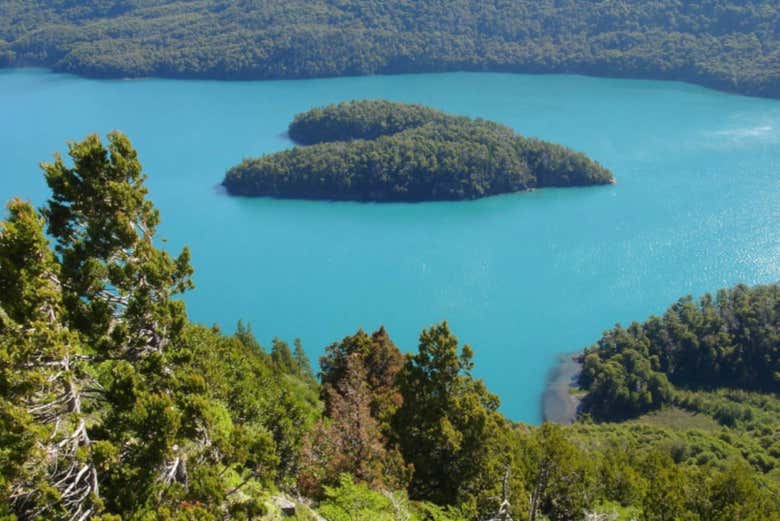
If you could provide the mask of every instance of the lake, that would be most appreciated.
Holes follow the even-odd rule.
[[[238,318],[250,323],[264,346],[275,336],[290,340],[300,336],[314,361],[326,345],[362,327],[371,331],[383,323],[402,350],[414,350],[420,329],[446,318],[459,338],[476,349],[476,372],[502,400],[502,411],[513,419],[538,423],[545,379],[560,355],[592,344],[607,327],[661,312],[681,295],[707,292],[738,283],[766,283],[780,280],[780,101],[734,96],[680,83],[551,76],[464,73],[236,83],[167,80],[99,81],[35,70],[0,70],[0,197],[4,201],[17,194],[42,205],[48,194],[37,164],[64,150],[66,141],[119,128],[130,136],[148,173],[151,196],[162,212],[161,232],[173,250],[187,244],[192,248],[196,289],[185,297],[192,319],[233,331]],[[548,189],[469,202],[412,204],[369,204],[230,198],[217,187],[226,169],[244,158],[293,146],[283,135],[292,116],[313,106],[356,98],[375,98],[424,103],[446,111],[499,121],[524,134],[554,141],[583,151],[613,170],[618,184],[604,187]]]

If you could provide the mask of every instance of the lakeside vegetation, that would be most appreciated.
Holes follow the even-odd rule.
[[[677,389],[684,389],[689,394],[723,387],[748,391],[778,394],[780,390],[780,284],[754,287],[738,286],[728,290],[720,290],[715,297],[707,294],[697,302],[691,297],[682,298],[659,317],[652,317],[642,324],[632,323],[627,329],[619,325],[603,335],[596,345],[585,351],[580,385],[589,392],[588,409],[595,417],[610,419],[632,416],[654,410],[681,399]]]
[[[738,455],[773,482],[780,483],[780,302],[780,284],[750,287],[742,285],[718,291],[715,297],[707,294],[697,301],[690,296],[682,298],[659,317],[652,317],[643,323],[634,323],[626,328],[619,325],[605,333],[595,345],[585,350],[579,384],[587,393],[581,411],[585,418],[606,422],[630,420],[624,424],[629,431],[636,431],[639,425],[665,426],[684,433],[683,437],[676,436],[676,459],[696,465]],[[594,429],[609,428],[612,423],[602,423]]]
[[[210,0],[183,1],[179,0],[154,1],[84,0],[78,2],[7,0],[0,2],[0,66],[42,65],[61,71],[102,78],[153,76],[177,78],[261,79],[466,70],[535,73],[575,73],[601,76],[682,80],[743,94],[780,97],[780,44],[777,27],[780,22],[780,6],[773,0],[709,0],[700,3],[669,0],[544,1],[458,0],[449,2],[354,0],[296,0],[266,2]]]
[[[561,521],[603,519],[657,521],[780,520],[780,473],[777,468],[780,403],[775,394],[717,388],[718,381],[675,390],[674,407],[624,423],[580,422],[572,426],[514,424],[499,412],[499,399],[474,374],[473,349],[461,344],[445,322],[423,329],[417,345],[404,355],[383,328],[370,334],[361,330],[326,347],[317,379],[300,342],[273,341],[270,351],[261,347],[250,327],[240,322],[234,335],[192,323],[177,295],[192,289],[189,251],[172,256],[161,249],[156,229],[161,217],[148,198],[138,154],[124,135],[112,132],[105,144],[95,135],[69,146],[69,161],[59,157],[42,167],[52,195],[40,212],[20,199],[11,200],[0,234],[0,520],[275,520],[283,517],[274,497],[300,498],[293,519],[314,519],[314,510],[329,521],[469,521],[486,518]],[[744,358],[743,367],[761,373],[761,360],[751,357],[766,347],[777,349],[777,286],[725,291],[717,306],[682,303],[677,314],[699,325],[701,316],[726,328],[730,346]],[[690,345],[706,328],[682,336]],[[714,421],[690,420],[693,411]],[[744,383],[737,374],[730,383]]]
[[[487,121],[450,115],[427,107],[377,100],[362,100],[342,103],[312,110],[296,116],[289,127],[290,138],[307,145],[245,161],[227,171],[223,184],[231,195],[370,201],[414,201],[474,199],[493,195],[546,187],[583,186],[614,182],[611,172],[586,156],[559,145],[517,135],[508,127]]]

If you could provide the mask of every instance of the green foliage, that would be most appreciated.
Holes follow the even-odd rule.
[[[389,337],[384,327],[380,328],[370,336],[361,329],[354,335],[346,337],[340,342],[334,343],[325,348],[325,355],[320,359],[321,377],[323,388],[323,399],[327,406],[329,402],[329,393],[332,388],[338,386],[347,373],[350,362],[362,365],[366,373],[365,380],[371,395],[370,400],[371,415],[379,422],[383,431],[388,432],[390,418],[394,415],[403,400],[397,386],[397,376],[403,366],[405,359],[398,348]]]
[[[550,1],[455,0],[451,1],[307,0],[271,1],[179,0],[122,2],[105,0],[31,2],[23,0],[0,1],[0,66],[38,64],[69,72],[99,77],[158,76],[185,78],[257,79],[463,70],[538,73],[568,73],[691,81],[726,90],[773,97],[780,95],[780,59],[777,27],[780,9],[774,0],[709,0],[695,3],[669,0]]]
[[[518,136],[509,128],[490,122],[449,115],[426,107],[381,101],[353,101],[310,111],[297,116],[290,126],[290,136],[302,142],[315,144],[244,161],[229,170],[223,183],[230,193],[241,195],[387,201],[449,200],[472,199],[497,194],[550,186],[579,186],[613,182],[612,174],[593,160],[559,145]]]
[[[106,147],[96,135],[69,146],[72,167],[59,157],[43,167],[53,196],[40,215],[28,204],[15,199],[9,205],[9,218],[0,224],[0,448],[0,492],[5,515],[15,514],[21,519],[223,519],[251,519],[263,514],[266,492],[275,484],[293,480],[303,437],[321,409],[311,371],[298,353],[295,376],[281,372],[262,351],[247,328],[240,328],[236,338],[188,323],[183,304],[172,296],[191,287],[188,251],[174,258],[155,246],[159,213],[147,199],[143,173],[135,152],[125,136],[112,132]],[[44,223],[54,243],[52,248],[44,234]]]
[[[780,511],[775,502],[770,500],[763,494],[755,477],[748,466],[739,460],[733,460],[727,468],[711,477],[708,484],[709,492],[709,497],[701,517],[713,521],[724,521],[737,519],[749,521],[757,521],[767,519],[780,519]]]
[[[716,298],[706,295],[696,304],[690,297],[681,299],[660,317],[652,317],[643,324],[633,324],[627,329],[618,326],[604,334],[595,347],[586,350],[580,384],[589,391],[584,404],[592,416],[601,420],[632,418],[648,411],[661,411],[652,415],[638,418],[635,423],[655,426],[659,430],[632,431],[633,444],[664,445],[668,459],[700,469],[713,467],[722,469],[735,460],[751,466],[753,473],[764,474],[777,484],[780,473],[778,433],[780,429],[777,370],[779,365],[780,285],[749,287],[742,286],[719,291]],[[687,504],[691,496],[708,494],[703,492],[684,492],[678,499],[679,489],[670,484],[689,479],[677,475],[680,471],[667,463],[656,464],[643,509],[647,519],[665,519],[707,507]],[[669,406],[710,420],[686,419],[663,408]],[[710,512],[701,519],[715,519],[718,513]],[[618,429],[605,425],[607,432]],[[672,434],[663,425],[673,426]]]
[[[372,100],[370,101],[351,101],[312,109],[304,113],[297,114],[289,126],[288,133],[290,138],[297,143],[307,145],[330,142],[357,140],[370,140],[420,127],[428,123],[443,123],[452,118],[441,112],[422,105],[395,103],[383,100]]]
[[[414,471],[409,489],[411,498],[430,501],[440,505],[454,505],[464,507],[472,517],[481,512],[497,512],[500,499],[500,482],[505,473],[515,465],[513,447],[509,446],[511,434],[503,418],[497,411],[500,402],[496,396],[488,392],[483,382],[471,376],[473,352],[469,346],[459,347],[458,341],[445,322],[423,331],[420,336],[418,352],[409,357],[399,377],[399,388],[404,401],[392,421],[393,431],[405,461],[413,466]]]
[[[356,483],[349,475],[345,474],[340,477],[337,486],[325,488],[325,498],[320,505],[319,513],[329,521],[466,521],[455,508],[442,508],[430,503],[420,502],[410,502],[403,492],[380,492],[370,488],[363,484]]]
[[[272,342],[271,359],[279,372],[293,375],[299,373],[299,368],[288,343],[275,337]]]
[[[370,489],[366,485],[355,484],[350,476],[345,474],[341,476],[338,488],[326,487],[325,492],[326,499],[321,503],[320,513],[330,521],[367,521],[371,520],[382,521],[394,521],[391,502],[383,495]]]
[[[689,389],[702,389],[726,387],[777,393],[780,389],[780,285],[758,286],[751,288],[741,285],[732,289],[719,291],[716,298],[706,295],[696,304],[690,296],[681,299],[666,311],[662,317],[652,317],[643,324],[634,323],[627,329],[617,326],[604,334],[595,346],[586,350],[580,384],[589,391],[585,406],[598,418],[617,418],[628,417],[658,408],[673,401],[675,394],[669,383]],[[722,408],[717,414],[723,423],[736,422],[740,413],[736,408]]]
[[[536,488],[547,502],[539,500],[542,514],[551,519],[579,519],[572,508],[580,507],[592,513],[614,513],[618,519],[683,520],[739,519],[757,515],[773,520],[780,512],[777,482],[772,482],[749,465],[742,456],[737,433],[728,430],[706,433],[695,429],[681,431],[645,424],[639,421],[629,423],[575,424],[566,428],[545,426],[531,432],[526,442],[527,469],[539,474],[528,478],[533,509]],[[706,451],[712,451],[712,459],[700,458]]]
[[[592,500],[589,496],[594,487],[594,469],[591,462],[566,436],[563,429],[553,424],[546,423],[525,440],[525,481],[531,485],[528,520],[533,521],[538,520],[543,512],[553,521],[565,521],[579,517]]]
[[[690,486],[692,480],[685,475],[685,469],[675,465],[671,457],[661,452],[653,452],[643,461],[645,472],[654,477],[649,482],[642,504],[642,520],[647,521],[672,521],[680,519],[696,519],[686,504],[688,500],[694,497],[691,490],[685,490],[686,485]]]
[[[246,324],[240,319],[237,324],[234,336],[248,349],[255,352],[266,354],[264,349],[257,340],[252,329],[251,324]]]

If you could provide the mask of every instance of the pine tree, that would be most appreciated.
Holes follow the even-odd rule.
[[[85,356],[79,346],[77,337],[64,327],[59,268],[43,232],[43,220],[28,203],[14,199],[8,206],[10,216],[0,229],[0,379],[2,398],[2,428],[8,439],[3,442],[14,449],[11,458],[15,462],[11,475],[4,476],[6,492],[15,512],[23,518],[60,518],[74,520],[88,517],[100,508],[101,498],[88,425],[89,403],[94,381],[84,366]]]
[[[326,347],[325,355],[320,359],[322,387],[322,398],[329,410],[333,387],[337,387],[346,374],[349,358],[355,355],[366,370],[366,379],[371,395],[371,414],[378,420],[384,432],[388,431],[390,419],[401,404],[402,399],[398,389],[397,377],[404,363],[404,358],[400,351],[390,338],[384,327],[380,328],[370,336],[361,329],[356,333]]]
[[[423,331],[420,336],[418,353],[408,358],[398,380],[404,403],[393,418],[394,437],[398,442],[405,461],[413,466],[414,472],[410,488],[410,498],[432,501],[442,505],[459,505],[473,512],[489,512],[497,510],[500,500],[500,481],[513,457],[505,442],[506,434],[501,417],[497,412],[499,402],[496,396],[488,392],[483,382],[471,376],[473,351],[466,345],[460,348],[456,337],[451,333],[448,324],[444,322]]]
[[[278,371],[290,375],[298,375],[298,367],[288,343],[278,338],[273,338],[272,343],[271,358]]]
[[[294,342],[293,358],[298,371],[298,375],[303,381],[315,386],[317,385],[316,378],[313,371],[310,360],[307,355],[303,347],[302,341],[297,337]]]
[[[83,142],[69,144],[69,153],[74,166],[68,167],[58,154],[53,162],[42,165],[52,196],[43,212],[62,265],[61,277],[65,303],[69,310],[71,323],[89,339],[91,344],[108,356],[136,360],[150,354],[161,354],[180,332],[186,318],[183,303],[170,297],[192,288],[189,250],[185,248],[175,260],[154,244],[160,214],[147,198],[146,179],[136,153],[126,136],[115,131],[109,135],[106,148],[97,135],[88,136]]]
[[[305,466],[298,481],[308,492],[319,496],[323,486],[334,485],[343,473],[351,474],[360,481],[376,488],[396,489],[406,485],[408,471],[395,447],[389,447],[371,410],[372,396],[367,381],[366,369],[359,353],[353,353],[346,360],[346,372],[336,385],[328,387],[330,405],[327,419],[321,420],[315,428],[304,447]]]
[[[43,166],[53,196],[40,216],[29,204],[12,201],[9,216],[0,229],[0,422],[4,453],[7,446],[9,463],[3,462],[0,487],[10,509],[21,519],[40,518],[79,521],[98,517],[106,521],[114,514],[130,518],[176,511],[184,499],[195,499],[184,516],[221,512],[257,511],[257,496],[237,494],[246,483],[273,474],[273,440],[261,425],[236,426],[227,400],[215,398],[214,385],[195,373],[191,362],[195,348],[185,333],[188,323],[183,303],[172,297],[191,287],[189,257],[186,249],[175,259],[156,246],[157,209],[146,198],[145,177],[132,146],[124,135],[111,133],[106,148],[96,135],[69,146],[72,168],[60,157]],[[44,217],[55,246],[52,250],[43,232]]]

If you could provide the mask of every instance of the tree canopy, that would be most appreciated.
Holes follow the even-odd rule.
[[[371,201],[409,201],[473,199],[498,194],[554,186],[581,186],[610,183],[614,180],[611,172],[583,154],[559,145],[517,135],[507,127],[484,120],[454,116],[422,106],[375,100],[364,100],[341,103],[299,114],[290,125],[289,134],[294,140],[311,145],[247,160],[229,170],[222,182],[230,194],[240,195]]]
[[[689,390],[712,389],[722,387],[774,393],[780,392],[780,284],[751,287],[742,285],[719,291],[715,297],[707,294],[697,302],[690,296],[680,299],[660,317],[652,317],[642,324],[633,323],[627,329],[619,325],[604,334],[596,345],[586,350],[580,383],[589,393],[587,404],[592,413],[602,417],[632,416],[670,403],[673,399],[672,384]]]
[[[40,214],[20,199],[9,203],[9,218],[0,227],[0,374],[3,443],[0,451],[10,451],[8,465],[3,457],[2,502],[21,519],[141,519],[153,515],[181,519],[229,513],[239,519],[262,511],[268,485],[293,473],[296,466],[282,457],[296,458],[306,425],[312,421],[317,411],[271,368],[258,350],[235,337],[227,337],[188,322],[183,303],[172,296],[191,288],[188,250],[173,258],[157,246],[158,213],[146,196],[143,173],[134,148],[123,134],[111,133],[105,146],[96,135],[69,146],[70,166],[60,157],[42,167],[53,195]]]
[[[672,0],[552,1],[454,0],[446,2],[398,0],[289,0],[285,1],[169,0],[115,0],[47,1],[5,0],[0,3],[0,66],[44,65],[63,71],[96,77],[162,76],[180,78],[262,79],[466,70],[537,73],[573,73],[615,77],[652,78],[690,81],[742,94],[780,97],[780,49],[777,30],[780,8],[774,0],[709,0],[689,3]]]

